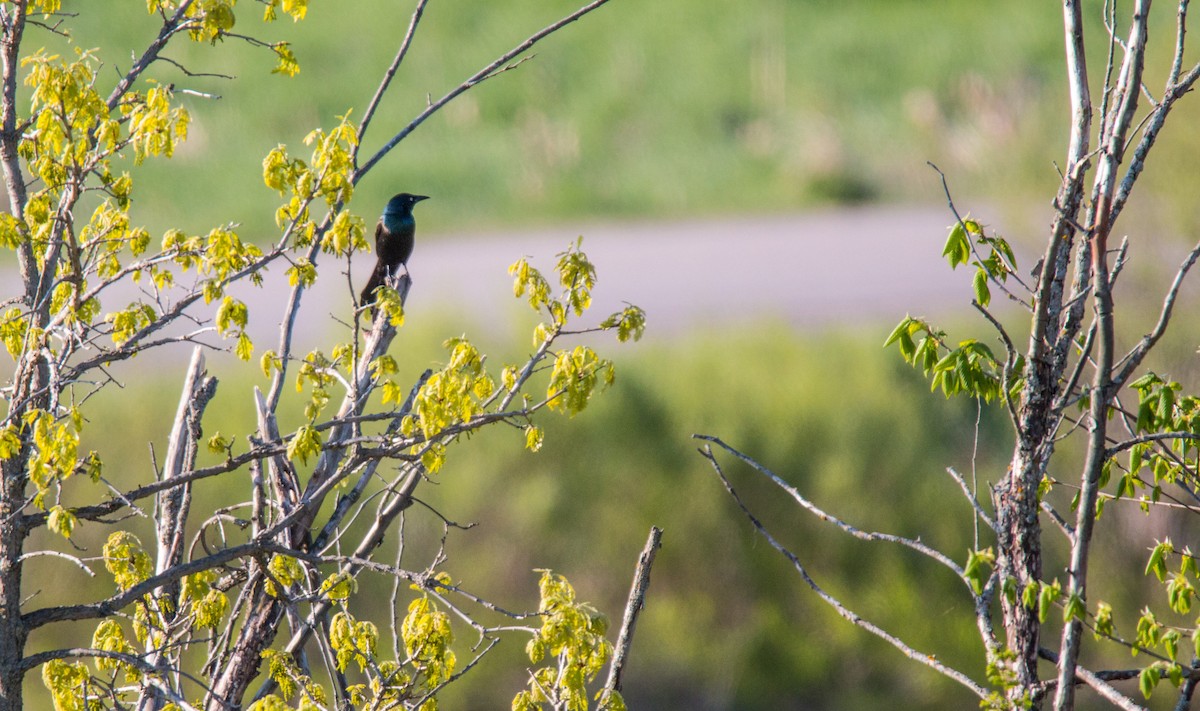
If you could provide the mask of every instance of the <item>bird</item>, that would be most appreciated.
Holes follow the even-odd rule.
[[[407,262],[414,248],[415,220],[412,213],[413,205],[428,198],[428,196],[401,193],[392,197],[388,202],[376,227],[375,234],[375,242],[378,259],[373,271],[362,292],[360,300],[361,306],[369,306],[375,302],[377,289],[384,284],[386,279],[395,275],[397,268],[403,265],[407,274]]]

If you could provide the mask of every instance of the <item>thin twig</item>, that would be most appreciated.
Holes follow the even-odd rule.
[[[995,522],[985,511],[976,496],[961,474],[952,467],[947,467],[946,471],[959,485],[963,492],[964,496],[972,506],[978,520],[982,520],[989,529],[995,530]]]
[[[988,696],[989,691],[961,672],[946,665],[931,654],[919,652],[898,638],[853,612],[816,583],[794,553],[780,543],[751,512],[732,486],[713,454],[711,446],[707,445],[699,451],[709,462],[727,491],[757,531],[769,544],[790,561],[807,585],[843,618],[884,640],[910,659],[925,665],[958,682],[982,699]],[[728,448],[714,438],[699,437],[713,442],[723,447]]]
[[[62,558],[72,563],[84,571],[90,577],[95,577],[96,573],[90,569],[84,561],[75,556],[58,551],[50,550],[41,550],[22,554],[18,559],[19,562],[23,562],[31,558],[41,556],[50,556]]]
[[[1019,436],[1022,436],[1021,421],[1016,409],[1016,405],[1010,396],[1009,390],[1015,364],[1017,351],[1005,328],[978,300],[972,299],[972,304],[989,322],[997,332],[1005,347],[1005,362],[1003,367],[1000,388],[1000,395],[1006,405],[1011,421]]]
[[[1185,278],[1200,256],[1200,243],[1196,244],[1181,264],[1165,296],[1158,321],[1154,327],[1122,360],[1124,364],[1120,371],[1114,378],[1114,384],[1118,387],[1127,381],[1148,353],[1162,337],[1168,327],[1176,300]]]
[[[595,0],[554,23],[538,31],[479,71],[440,99],[429,104],[426,109],[396,134],[364,164],[354,172],[351,182],[355,184],[398,144],[429,117],[459,95],[478,84],[513,68],[509,63],[520,54],[528,50],[541,40],[604,5],[611,0]]]
[[[1119,708],[1125,711],[1147,711],[1145,707],[1140,706],[1114,688],[1107,682],[1136,678],[1141,670],[1127,670],[1094,672],[1081,666],[1077,666],[1077,674],[1079,678],[1075,683],[1085,683],[1101,696]],[[1039,656],[1053,663],[1058,664],[1058,654],[1052,650],[1040,647]]]
[[[374,95],[368,105],[357,132],[360,141],[365,134],[378,107],[408,51],[428,0],[418,0],[411,17],[408,28],[394,59],[392,63],[386,71]],[[354,147],[354,155],[356,160],[358,153],[358,146]]]
[[[793,486],[755,460],[727,444],[718,438],[709,435],[693,434],[692,438],[711,442],[745,463],[768,478],[787,493],[801,506],[822,520],[832,524],[853,537],[866,541],[882,541],[894,543],[913,550],[941,564],[956,574],[969,589],[972,583],[965,577],[963,569],[956,563],[944,554],[919,541],[891,534],[863,531],[822,510],[806,498]]]

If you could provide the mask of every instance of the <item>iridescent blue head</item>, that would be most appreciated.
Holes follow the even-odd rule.
[[[383,218],[387,223],[394,219],[403,219],[411,216],[411,212],[413,207],[417,202],[428,199],[428,196],[417,195],[406,193],[400,193],[391,198],[384,209]]]

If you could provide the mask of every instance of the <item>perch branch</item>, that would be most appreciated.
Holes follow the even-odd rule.
[[[649,537],[639,558],[625,610],[624,617],[607,680],[602,691],[602,697],[621,690],[621,678],[631,645],[638,616],[643,607],[650,580],[650,572],[657,550],[661,545],[662,530],[656,527],[651,527]]]

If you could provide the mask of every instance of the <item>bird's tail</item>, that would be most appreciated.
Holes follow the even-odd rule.
[[[384,285],[387,274],[387,268],[382,259],[376,263],[373,271],[360,296],[360,307],[366,307],[374,304],[376,299],[376,291],[379,287]]]

